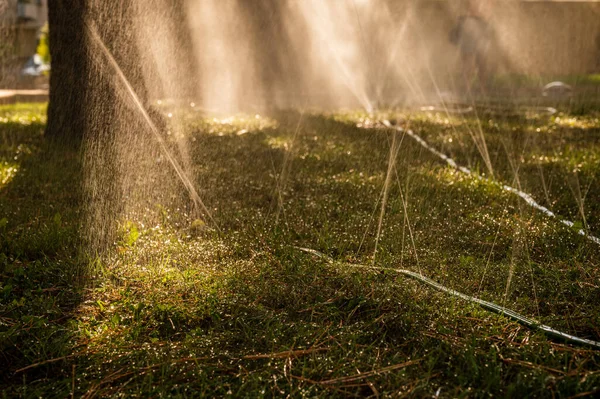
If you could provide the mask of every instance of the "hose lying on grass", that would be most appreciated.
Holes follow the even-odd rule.
[[[445,106],[431,105],[423,106],[419,108],[420,111],[429,112],[440,112],[452,114],[466,114],[470,113],[474,111],[473,107],[469,105],[453,105]]]
[[[416,141],[423,147],[436,156],[444,161],[450,166],[460,171],[465,174],[473,176],[480,180],[490,181],[491,180],[479,175],[475,174],[469,169],[463,166],[458,165],[453,159],[431,146],[423,139],[413,131],[409,129],[405,130],[403,128],[393,125],[389,120],[384,120],[380,122],[388,128],[393,129],[406,134]],[[522,198],[527,204],[543,213],[547,216],[553,218],[557,218],[559,222],[568,227],[574,229],[575,223],[566,219],[561,218],[547,208],[536,202],[531,195],[513,187],[502,184],[501,186],[503,190],[510,192]],[[594,243],[600,245],[600,238],[596,237],[582,229],[577,229],[577,233]]]
[[[489,104],[480,106],[456,103],[447,103],[440,105],[430,105],[418,107],[420,111],[429,112],[436,112],[450,114],[469,114],[474,112],[478,109],[481,109],[481,113],[488,115],[504,116],[508,117],[513,116],[523,116],[529,114],[543,114],[549,116],[556,114],[558,110],[552,107],[536,106],[510,106]]]
[[[385,271],[397,273],[408,277],[414,279],[438,290],[476,304],[487,310],[507,317],[525,326],[534,330],[538,330],[550,337],[564,342],[582,346],[588,346],[600,350],[600,342],[577,337],[557,330],[499,305],[474,297],[470,296],[444,286],[422,275],[409,270],[388,268],[347,263],[340,263],[346,266],[357,269],[371,270],[380,272]],[[294,249],[313,255],[331,264],[339,263],[332,258],[320,252],[313,249],[294,246]]]

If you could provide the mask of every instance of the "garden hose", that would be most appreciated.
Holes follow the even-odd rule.
[[[405,133],[434,155],[446,162],[450,166],[468,175],[470,175],[480,180],[494,182],[494,181],[474,173],[469,169],[456,163],[452,158],[437,150],[429,144],[411,129],[405,130],[400,127],[393,125],[389,120],[384,120],[380,122],[388,128],[396,130],[400,132]],[[541,205],[529,194],[511,186],[500,184],[503,190],[514,194],[520,197],[530,206],[545,214],[548,217],[555,218],[562,224],[572,229],[575,229],[575,223],[566,219],[561,218],[547,208]],[[600,245],[600,238],[597,237],[582,229],[574,230],[581,236],[596,244]]]
[[[431,105],[423,106],[419,108],[420,111],[429,112],[439,112],[453,114],[467,114],[473,112],[474,110],[473,106],[468,105],[456,104],[446,104],[441,106],[437,105]]]
[[[425,112],[435,112],[460,115],[465,114],[469,114],[473,112],[477,109],[480,109],[482,114],[488,115],[515,116],[527,115],[531,113],[544,114],[550,116],[555,114],[558,112],[556,108],[541,106],[520,106],[498,105],[489,104],[485,105],[472,105],[456,103],[445,103],[441,105],[433,104],[419,107],[419,110]]]
[[[440,291],[479,305],[483,308],[494,313],[507,317],[533,330],[537,330],[542,332],[547,336],[551,338],[576,345],[591,347],[600,351],[600,342],[582,338],[562,332],[532,319],[526,317],[514,311],[491,302],[467,295],[450,288],[443,286],[435,281],[415,272],[407,270],[355,264],[341,262],[337,262],[332,258],[320,252],[313,249],[294,246],[294,249],[313,255],[324,260],[330,264],[340,264],[357,269],[361,269],[381,272],[383,271],[392,272],[406,276],[425,284]]]

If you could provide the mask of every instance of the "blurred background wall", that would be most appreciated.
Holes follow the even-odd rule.
[[[476,4],[478,11],[495,33],[497,42],[487,54],[488,60],[498,74],[520,74],[540,76],[585,74],[600,73],[600,1],[446,0],[321,0],[326,3],[363,5],[368,12],[360,12],[358,20],[351,15],[346,24],[361,24],[361,34],[351,40],[360,40],[364,58],[368,58],[369,75],[384,79],[384,86],[396,91],[401,85],[413,92],[450,88],[457,84],[464,66],[456,46],[449,39],[450,33],[460,17]],[[261,57],[261,68],[254,75],[264,74],[265,86],[269,88],[273,75],[279,86],[292,90],[302,74],[300,67],[293,59],[295,45],[306,39],[302,37],[303,27],[285,32],[289,24],[283,18],[285,5],[307,0],[241,0],[239,8],[245,11],[245,18],[254,20],[253,40],[248,42]],[[19,80],[19,73],[27,59],[35,53],[40,31],[47,19],[47,0],[0,0],[0,86],[12,86]],[[202,29],[190,29],[187,49],[179,50],[185,52],[202,52],[188,44],[198,40],[198,32],[209,34],[205,23]],[[167,2],[179,14],[189,13],[181,1]],[[310,51],[326,51],[322,43],[312,42]],[[230,20],[215,20],[218,25],[237,23],[235,18]],[[160,26],[160,21],[150,21],[145,24]],[[147,32],[159,32],[146,25]],[[385,91],[385,88],[370,88],[376,91]],[[188,72],[185,79],[193,79]],[[306,49],[302,48],[298,53],[302,54]]]
[[[47,21],[48,10],[47,5],[48,0],[0,0],[0,87],[13,87],[18,83],[20,70],[30,57],[36,53],[40,31]]]

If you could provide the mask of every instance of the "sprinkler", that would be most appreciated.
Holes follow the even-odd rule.
[[[558,81],[554,81],[544,86],[542,92],[542,96],[554,99],[561,99],[570,98],[573,94],[573,87],[563,82]]]

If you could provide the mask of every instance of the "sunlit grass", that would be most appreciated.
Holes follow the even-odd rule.
[[[219,136],[230,135],[236,135],[240,136],[250,132],[261,131],[267,129],[272,129],[277,127],[277,121],[266,116],[258,114],[252,115],[240,114],[233,116],[210,116],[206,113],[186,109],[175,108],[162,111],[166,114],[167,121],[170,122],[172,127],[185,126],[185,133],[200,131],[215,134]]]
[[[0,189],[5,185],[11,181],[17,173],[18,169],[18,164],[6,162],[0,162]]]
[[[561,115],[563,116],[558,116],[553,119],[553,124],[557,126],[565,128],[580,129],[597,129],[600,125],[600,118],[596,115],[586,116],[588,117],[580,116],[575,116]],[[550,128],[553,128],[552,124],[550,124]]]
[[[9,122],[22,124],[25,125],[29,125],[37,123],[45,123],[47,118],[46,117],[47,103],[19,103],[14,105],[0,105],[0,124]]]
[[[376,262],[377,266],[415,270],[462,292],[495,301],[571,333],[600,340],[600,249],[568,228],[538,213],[501,187],[505,183],[516,184],[509,160],[517,160],[521,185],[540,195],[538,166],[547,178],[552,206],[577,221],[577,205],[565,169],[581,164],[580,178],[594,176],[597,154],[595,121],[583,127],[558,126],[556,135],[529,130],[521,118],[483,122],[483,132],[491,150],[510,155],[492,158],[499,173],[496,179],[478,179],[481,163],[465,129],[478,121],[435,114],[386,111],[373,116],[360,111],[329,115],[291,112],[233,118],[181,115],[174,108],[167,127],[178,127],[190,147],[196,182],[222,230],[218,232],[206,222],[160,204],[122,217],[115,232],[115,241],[106,254],[81,253],[81,197],[73,187],[81,179],[78,154],[65,148],[53,156],[40,135],[40,125],[10,124],[11,142],[1,148],[8,164],[21,147],[19,173],[0,188],[0,208],[7,217],[0,225],[0,353],[13,365],[0,371],[0,386],[7,396],[70,396],[110,396],[292,396],[331,397],[399,395],[455,397],[481,396],[520,397],[550,393],[570,395],[594,391],[599,382],[600,355],[596,352],[559,343],[508,320],[394,274],[370,272],[324,261],[293,249],[295,245],[313,248],[343,262],[369,264],[372,260],[378,212],[392,138],[390,129],[373,129],[381,116],[409,125],[431,143],[474,170],[469,176],[445,165],[407,137],[403,139],[391,185]],[[1,111],[22,119],[31,109],[21,106]],[[530,122],[543,131],[555,122],[541,117]],[[522,140],[533,140],[534,136],[546,138],[538,146],[518,147]],[[286,158],[289,166],[286,185],[278,185]],[[585,211],[597,214],[598,206],[589,201]],[[591,181],[590,196],[598,192],[598,181]],[[284,207],[277,222],[278,194]],[[589,226],[598,226],[598,220],[588,215]]]

